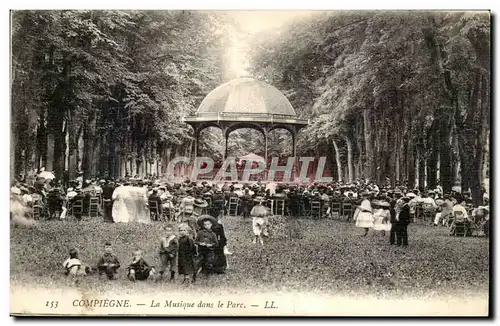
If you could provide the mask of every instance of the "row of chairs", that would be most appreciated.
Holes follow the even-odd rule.
[[[34,200],[32,203],[33,214],[33,218],[39,220],[43,218],[43,217],[50,218],[55,214],[61,214],[62,209],[58,210],[51,211],[48,205],[41,200]],[[73,218],[77,215],[82,215],[85,210],[84,203],[84,199],[75,199],[77,200],[69,201],[65,200],[63,205],[66,209],[66,218]],[[93,196],[89,198],[88,205],[88,213],[89,217],[98,217],[101,213],[103,206],[103,201],[102,196]]]
[[[331,214],[348,219],[353,215],[356,205],[354,202],[335,201],[323,202],[319,200],[313,200],[309,201],[309,204],[301,200],[296,208],[299,216],[302,216],[307,218],[318,219],[326,216],[329,208]],[[285,199],[269,199],[267,203],[273,215],[290,215]],[[227,210],[228,208],[228,215],[233,216],[237,216],[242,201],[237,197],[230,197],[228,203]]]

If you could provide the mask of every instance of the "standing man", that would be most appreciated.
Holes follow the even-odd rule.
[[[396,224],[396,228],[397,245],[400,246],[402,245],[407,247],[408,243],[407,227],[410,221],[410,206],[409,204],[410,198],[406,197],[403,197],[403,205],[399,214],[397,218]]]
[[[249,218],[250,216],[250,212],[252,208],[253,204],[252,206],[253,199],[249,192],[249,188],[245,188],[244,193],[241,199],[242,205],[242,214],[244,219]]]

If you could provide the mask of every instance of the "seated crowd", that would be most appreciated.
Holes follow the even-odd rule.
[[[43,207],[42,213],[47,219],[64,218],[68,207],[80,200],[82,204],[80,212],[73,212],[77,219],[88,214],[90,198],[98,196],[102,209],[98,213],[104,216],[105,221],[112,222],[111,211],[113,191],[121,185],[128,185],[147,188],[149,205],[154,219],[177,221],[181,220],[183,216],[192,214],[196,216],[206,214],[219,218],[224,215],[241,215],[245,218],[250,216],[250,212],[255,203],[255,197],[263,197],[265,205],[272,210],[272,215],[283,215],[301,217],[329,218],[339,216],[349,219],[353,217],[355,208],[361,204],[362,194],[367,194],[369,200],[388,202],[393,208],[398,200],[405,197],[409,198],[410,213],[414,222],[420,219],[428,220],[431,224],[450,227],[450,232],[454,233],[454,223],[463,221],[469,225],[481,226],[483,234],[487,235],[489,228],[489,206],[486,194],[482,204],[473,208],[470,192],[452,192],[444,195],[440,188],[427,190],[412,189],[402,186],[379,186],[372,182],[366,182],[359,180],[349,184],[337,182],[326,184],[308,184],[263,183],[259,181],[250,183],[226,182],[219,185],[207,181],[199,182],[169,182],[153,179],[126,178],[117,180],[95,179],[85,180],[81,178],[68,182],[68,186],[65,190],[61,183],[54,180],[37,179],[32,185],[17,180],[12,184],[11,197],[29,207],[35,203]],[[193,229],[194,221],[187,221]]]

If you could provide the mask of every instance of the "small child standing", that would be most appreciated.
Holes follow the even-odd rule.
[[[194,280],[193,276],[195,272],[194,257],[195,259],[196,249],[194,241],[190,235],[190,229],[188,225],[184,223],[179,225],[179,230],[180,236],[178,242],[178,274],[184,276],[183,283],[187,282],[189,284]]]
[[[78,276],[84,276],[90,273],[91,271],[90,266],[84,266],[83,264],[78,257],[78,253],[76,249],[72,248],[74,249],[70,249],[69,254],[69,258],[64,261],[63,266],[65,269],[65,274],[68,275],[75,277]]]
[[[116,278],[117,270],[120,266],[120,263],[117,257],[113,253],[112,246],[110,242],[106,242],[104,248],[104,252],[103,256],[99,260],[97,264],[99,276],[106,274],[106,275],[110,281]]]
[[[178,251],[178,239],[173,230],[173,226],[169,224],[165,226],[165,237],[161,237],[160,250],[160,254],[159,252],[161,262],[159,279],[161,279],[169,266],[170,272],[170,283],[174,280],[177,267],[178,259],[177,255]]]
[[[133,261],[128,267],[128,277],[131,281],[135,282],[137,280],[146,280],[151,276],[152,278],[155,273],[155,270],[153,266],[149,266],[149,264],[143,259],[141,250],[136,250],[134,253]]]
[[[199,256],[200,256],[199,262],[196,267],[196,273],[201,266],[202,269],[202,273],[207,277],[212,270],[215,257],[214,249],[218,244],[217,236],[212,230],[212,225],[218,222],[212,216],[204,215],[197,221],[203,227],[197,233],[195,243],[198,247]]]

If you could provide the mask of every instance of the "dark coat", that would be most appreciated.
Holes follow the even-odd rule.
[[[398,224],[403,225],[408,225],[410,221],[410,207],[408,204],[404,204],[399,215],[399,219]]]
[[[212,226],[212,230],[216,236],[218,241],[218,245],[214,249],[214,254],[215,254],[213,266],[213,270],[217,273],[222,273],[226,270],[227,266],[227,262],[226,257],[224,253],[224,248],[227,243],[227,239],[225,235],[224,229],[222,224],[218,223],[216,225]]]
[[[252,208],[253,203],[253,199],[251,195],[247,194],[246,194],[241,197],[242,204],[242,209],[244,213],[249,214]]]
[[[194,264],[195,250],[195,245],[193,239],[188,236],[184,236],[179,238],[178,249],[178,273],[181,275],[190,275],[194,274],[195,270]]]

